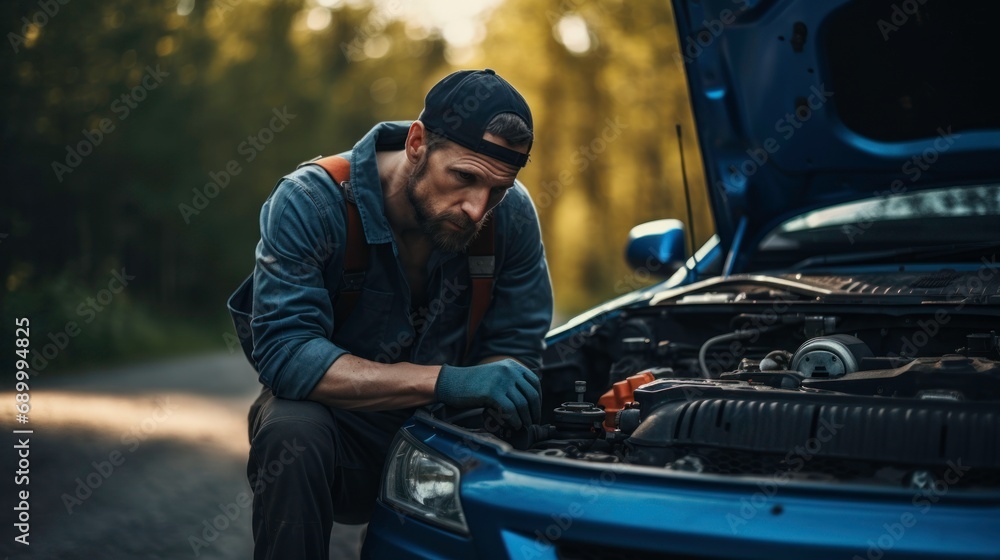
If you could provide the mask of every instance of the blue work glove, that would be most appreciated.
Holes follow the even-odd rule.
[[[540,382],[535,374],[517,361],[508,358],[497,362],[468,367],[442,366],[435,387],[436,401],[458,408],[469,408],[486,407],[500,410],[504,419],[512,428],[517,429],[539,421],[541,412],[540,389]]]

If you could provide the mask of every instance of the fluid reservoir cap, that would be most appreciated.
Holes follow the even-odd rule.
[[[816,337],[805,342],[794,354],[791,363],[791,369],[797,371],[810,378],[827,378],[838,377],[858,371],[862,359],[874,355],[864,342],[853,336],[842,334],[828,336]]]
[[[584,429],[588,429],[603,422],[606,413],[601,409],[596,407],[591,403],[583,402],[565,402],[562,406],[554,409],[553,423],[560,429],[573,430]]]

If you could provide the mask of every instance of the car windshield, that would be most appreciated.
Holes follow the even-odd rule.
[[[751,268],[758,270],[797,263],[809,258],[816,262],[851,262],[856,257],[857,262],[931,262],[979,260],[981,251],[1000,243],[1000,184],[940,188],[909,193],[905,192],[837,205],[808,212],[786,221],[765,236],[753,255]]]

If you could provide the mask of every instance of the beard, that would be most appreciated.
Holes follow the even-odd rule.
[[[425,153],[423,157],[417,164],[414,170],[408,178],[405,190],[407,198],[414,210],[417,221],[423,232],[431,241],[434,248],[447,252],[462,252],[474,240],[482,225],[490,217],[488,212],[479,223],[474,222],[462,212],[444,212],[435,215],[431,207],[429,197],[418,192],[418,186],[426,174],[429,153]]]

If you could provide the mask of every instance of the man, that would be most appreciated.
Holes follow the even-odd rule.
[[[321,167],[306,164],[280,181],[262,208],[252,292],[252,358],[265,388],[249,414],[251,448],[247,473],[254,491],[253,516],[255,558],[327,558],[332,522],[365,523],[372,513],[385,455],[395,433],[416,407],[437,402],[457,408],[494,407],[513,428],[540,420],[539,380],[529,368],[539,367],[543,338],[553,316],[551,286],[535,210],[524,187],[514,180],[526,161],[534,137],[528,104],[510,84],[489,69],[450,74],[430,90],[417,122],[377,124],[350,152],[349,192],[337,187]],[[359,300],[343,324],[336,324],[334,306],[343,288],[348,192],[355,201],[367,244],[368,263]],[[488,220],[494,229],[493,286],[489,306],[471,338],[469,314],[471,295],[469,261],[463,252]]]

